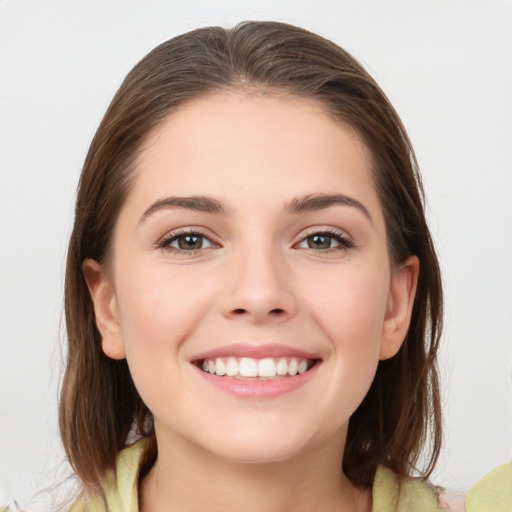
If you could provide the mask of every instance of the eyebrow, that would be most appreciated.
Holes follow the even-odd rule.
[[[295,198],[285,204],[285,210],[291,214],[298,214],[325,209],[330,207],[339,205],[353,207],[361,211],[372,223],[373,221],[367,208],[359,201],[349,196],[342,194],[318,194],[309,194]],[[156,201],[147,208],[141,217],[139,224],[146,220],[146,218],[157,211],[164,209],[177,207],[205,213],[218,214],[226,214],[226,209],[219,200],[205,196],[171,196]]]
[[[353,207],[360,211],[373,223],[372,218],[367,208],[359,201],[349,196],[342,194],[308,194],[294,199],[286,204],[285,208],[289,213],[296,214],[325,209],[334,206],[339,205]]]
[[[220,201],[206,196],[192,196],[188,197],[178,196],[173,196],[160,199],[147,208],[141,217],[139,224],[143,222],[149,216],[157,211],[164,209],[176,207],[202,212],[216,214],[221,214],[225,213],[225,209]]]

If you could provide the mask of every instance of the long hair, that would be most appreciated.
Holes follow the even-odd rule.
[[[86,486],[98,483],[106,469],[114,465],[117,454],[127,443],[128,434],[133,430],[140,436],[154,436],[152,416],[135,389],[125,360],[112,360],[103,353],[92,304],[82,270],[82,263],[87,257],[102,263],[108,263],[113,228],[132,184],[137,157],[144,142],[159,123],[187,102],[223,90],[249,90],[279,92],[319,101],[330,115],[353,128],[361,136],[371,153],[373,179],[385,217],[390,259],[397,266],[412,254],[419,257],[420,271],[410,328],[402,347],[394,358],[379,363],[374,381],[367,395],[350,420],[342,468],[355,485],[371,486],[378,465],[386,465],[403,478],[416,468],[419,455],[426,446],[424,475],[431,473],[438,456],[441,442],[441,415],[436,357],[442,325],[442,290],[439,266],[425,217],[422,185],[413,149],[401,121],[381,89],[357,61],[334,43],[300,28],[276,22],[245,22],[229,30],[217,27],[198,29],[163,43],[141,60],[127,76],[112,101],[92,141],[82,172],[78,189],[74,227],[69,244],[65,284],[65,308],[68,342],[67,366],[62,387],[60,406],[60,429],[66,453],[75,472]]]

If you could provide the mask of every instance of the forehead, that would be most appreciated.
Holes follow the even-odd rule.
[[[312,145],[317,143],[320,138],[329,142],[335,132],[357,139],[357,144],[361,149],[366,148],[356,131],[349,125],[328,112],[327,106],[318,100],[301,97],[293,94],[259,91],[230,90],[225,92],[215,93],[186,102],[168,115],[148,136],[142,150],[142,156],[149,151],[151,147],[165,139],[165,143],[169,142],[169,137],[180,137],[182,143],[191,135],[201,139],[204,145],[209,138],[217,145],[221,137],[225,137],[225,143],[245,141],[244,146],[266,143],[271,132],[275,144],[302,138],[310,139]],[[251,139],[245,138],[250,133]]]
[[[355,196],[367,194],[370,189],[376,199],[371,179],[369,151],[355,131],[326,113],[323,105],[318,101],[286,95],[248,93],[235,91],[193,100],[172,113],[151,133],[137,159],[133,191],[142,202],[154,201],[158,195],[212,195],[228,202],[260,200],[263,195],[266,199],[286,200],[283,195],[295,196],[318,192],[323,193],[338,192]]]

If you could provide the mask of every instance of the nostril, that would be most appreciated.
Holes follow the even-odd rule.
[[[275,316],[279,316],[285,313],[286,312],[282,309],[280,308],[276,308],[269,311],[269,314]],[[247,310],[243,308],[238,308],[233,310],[233,313],[237,315],[242,315],[248,313],[248,310]]]

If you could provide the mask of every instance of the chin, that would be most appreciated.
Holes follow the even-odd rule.
[[[322,443],[322,438],[330,437],[326,433],[322,436],[305,428],[298,429],[287,425],[268,425],[264,426],[255,421],[251,425],[247,425],[243,429],[239,424],[238,428],[219,428],[209,436],[204,430],[198,444],[213,455],[230,462],[240,464],[264,464],[279,463],[298,458],[319,447]]]
[[[304,451],[301,447],[284,445],[281,443],[266,443],[265,445],[255,444],[253,446],[241,445],[232,445],[221,450],[218,449],[212,454],[231,463],[247,465],[259,465],[281,463],[296,458]]]

